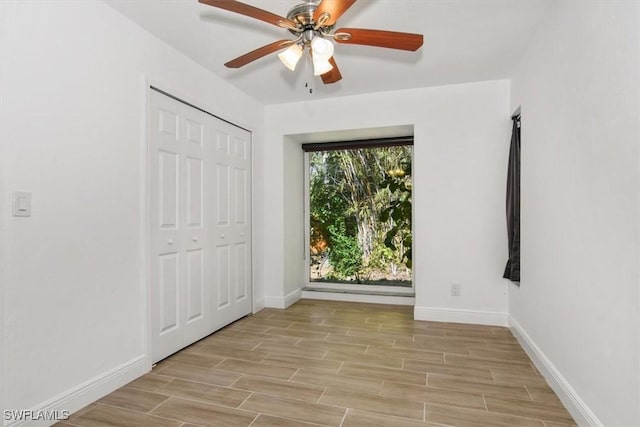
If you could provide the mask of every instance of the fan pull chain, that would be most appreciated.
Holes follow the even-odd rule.
[[[304,67],[305,69],[303,74],[306,76],[305,80],[305,91],[308,91],[309,95],[313,95],[315,88],[315,84],[313,70],[313,66],[311,52],[309,49],[308,54],[309,55],[305,55]]]

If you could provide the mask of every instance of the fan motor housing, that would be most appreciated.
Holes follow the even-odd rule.
[[[299,30],[297,31],[289,29],[290,32],[297,35],[301,32],[312,30],[316,31],[315,27],[317,23],[314,19],[314,14],[318,6],[319,5],[315,2],[308,1],[297,5],[291,8],[287,14],[287,18],[297,24]],[[334,26],[323,25],[322,28],[326,31],[332,29]]]
[[[312,2],[306,2],[295,6],[290,9],[286,17],[303,28],[306,26],[315,24],[313,17],[314,13],[317,8],[317,4]]]

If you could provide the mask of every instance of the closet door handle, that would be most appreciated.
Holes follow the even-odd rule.
[[[172,238],[169,238],[167,241],[168,244],[171,245],[175,242],[174,241]]]
[[[220,237],[221,239],[225,239],[225,235],[223,234],[221,234]]]
[[[199,238],[198,236],[193,236],[193,241],[196,242],[200,239]]]

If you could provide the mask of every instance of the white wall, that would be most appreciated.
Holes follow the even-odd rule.
[[[5,249],[2,269],[4,273],[5,366],[2,373],[6,409],[34,409],[67,397],[80,386],[92,384],[109,373],[117,375],[97,391],[103,392],[148,368],[145,341],[145,278],[143,217],[145,100],[144,75],[148,76],[162,88],[185,97],[217,115],[253,130],[255,182],[262,182],[263,106],[147,33],[102,2],[55,1],[47,2],[1,1],[1,117],[3,216],[2,243]],[[10,198],[13,190],[33,192],[33,217],[19,220],[10,217]],[[70,399],[62,409],[78,409],[72,405],[85,404],[92,392],[79,390],[80,395]],[[258,297],[261,293],[262,262],[258,254],[255,273]],[[253,212],[260,247],[260,203]]]
[[[285,253],[284,260],[284,288],[290,291],[285,296],[295,292],[300,283],[300,277],[304,277],[305,267],[304,257],[305,243],[304,232],[305,228],[303,194],[304,196],[304,156],[299,144],[294,139],[286,137],[283,144],[283,154],[284,198],[282,207],[284,215],[284,247]],[[289,297],[289,301],[298,294],[295,293]]]
[[[525,344],[534,348],[561,396],[580,424],[624,427],[640,425],[639,268],[640,221],[639,196],[639,136],[640,22],[639,3],[631,1],[575,1],[557,1],[547,22],[539,28],[513,80],[512,107],[522,105],[522,287],[510,286],[510,311],[516,331],[525,338]]]
[[[265,214],[265,264],[272,267],[265,283],[266,298],[283,298],[304,285],[305,272],[292,280],[289,274],[284,272],[292,256],[301,257],[299,249],[291,250],[291,239],[285,239],[287,210],[302,206],[302,196],[293,197],[286,183],[291,181],[286,175],[292,166],[283,164],[289,157],[291,135],[320,133],[338,134],[348,130],[413,125],[415,134],[414,159],[414,202],[416,317],[423,318],[484,322],[505,323],[507,308],[506,283],[501,277],[506,259],[506,240],[504,202],[510,121],[509,80],[487,82],[373,94],[266,107],[265,143],[270,147],[265,154],[265,162],[273,173],[265,175],[264,198],[272,202]],[[462,283],[462,296],[450,297],[450,282]]]

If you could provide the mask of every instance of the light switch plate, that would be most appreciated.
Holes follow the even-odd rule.
[[[14,217],[31,217],[31,192],[13,192],[12,208],[12,212]]]

